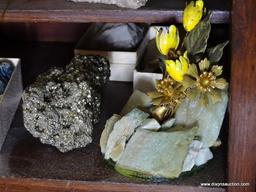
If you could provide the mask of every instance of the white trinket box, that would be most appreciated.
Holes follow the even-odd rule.
[[[149,42],[146,47],[144,57],[141,62],[137,65],[134,71],[134,73],[133,86],[134,90],[139,90],[143,92],[147,92],[154,91],[155,89],[155,84],[156,80],[162,79],[162,73],[159,73],[149,72],[148,68],[151,68],[148,66],[153,64],[151,63],[154,62],[158,65],[156,59],[157,59],[161,56],[159,52],[156,47],[155,39],[156,35],[156,30],[160,28],[159,26],[151,26],[148,33],[149,37]]]
[[[149,31],[147,31],[143,39],[138,46],[136,50],[132,51],[111,51],[93,50],[89,50],[83,49],[83,45],[86,44],[87,34],[86,34],[81,38],[76,47],[74,51],[75,54],[86,55],[97,55],[102,56],[108,59],[110,63],[111,74],[110,79],[111,81],[115,81],[132,82],[133,80],[134,71],[135,67],[139,64],[144,53],[146,47],[149,41],[149,35],[150,37]]]

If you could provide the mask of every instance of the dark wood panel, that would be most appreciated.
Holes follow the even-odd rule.
[[[128,184],[106,183],[77,182],[63,181],[54,181],[30,180],[22,179],[18,180],[6,179],[0,179],[0,191],[17,192],[58,192],[68,192],[72,191],[79,192],[171,192],[169,191],[179,192],[225,192],[225,188],[203,188],[184,186],[152,185],[153,184],[148,185],[142,184]]]
[[[42,41],[49,42],[77,42],[86,31],[88,28],[89,24],[75,23],[0,23],[0,41],[10,42],[27,41],[33,41],[38,42]]]
[[[226,168],[226,151],[224,146],[214,151],[214,159],[209,162],[206,166],[201,168],[191,175],[184,176],[176,180],[168,181],[164,181],[157,185],[150,187],[153,184],[158,184],[151,181],[144,181],[125,177],[118,174],[109,166],[104,161],[100,152],[99,139],[106,119],[110,117],[113,113],[119,113],[130,95],[132,91],[132,84],[126,83],[113,82],[108,84],[104,92],[103,110],[100,123],[94,128],[93,143],[87,147],[82,149],[78,149],[64,154],[60,152],[53,147],[41,144],[38,139],[31,136],[25,129],[23,125],[23,119],[21,107],[17,112],[6,140],[3,148],[0,154],[0,186],[8,192],[17,189],[22,189],[25,191],[38,191],[42,187],[41,191],[46,190],[49,185],[49,191],[59,191],[67,186],[72,186],[78,191],[84,189],[88,191],[151,191],[167,191],[171,190],[176,191],[225,191],[221,188],[217,189],[200,188],[200,183],[225,182],[226,180],[225,172]],[[74,44],[54,43],[42,43],[38,44],[28,43],[10,43],[0,47],[0,56],[17,56],[22,58],[22,67],[24,80],[24,84],[27,85],[34,81],[37,75],[54,65],[61,66],[67,64],[72,57],[73,48]],[[49,180],[62,180],[60,190]],[[83,182],[76,188],[76,181]],[[41,179],[39,183],[35,179]],[[226,128],[224,124],[223,130]],[[24,181],[25,178],[29,179]]]
[[[229,182],[249,182],[251,187],[230,187],[229,192],[255,192],[256,166],[256,91],[255,87],[256,77],[256,59],[256,21],[256,0],[233,0],[232,25],[232,65],[231,100],[231,104],[230,108],[231,114],[229,136],[229,156],[228,160],[229,170]]]
[[[1,20],[3,22],[80,22],[84,23],[91,22],[140,22],[159,23],[180,22],[182,18],[182,11],[184,8],[186,0],[149,0],[146,6],[138,10],[124,9],[111,5],[80,3],[73,3],[66,0],[11,0],[11,3]],[[230,0],[216,0],[214,1],[210,0],[205,0],[208,9],[213,11],[212,22],[215,23],[227,23],[229,20]],[[2,0],[0,3],[0,10],[4,11],[7,6],[6,5],[7,0]]]

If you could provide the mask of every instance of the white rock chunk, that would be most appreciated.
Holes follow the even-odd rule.
[[[152,102],[152,100],[149,96],[142,92],[138,90],[134,90],[133,94],[130,97],[123,109],[121,113],[121,115],[125,115],[135,108],[140,107],[147,107],[151,106]]]
[[[104,155],[105,154],[107,142],[110,134],[111,133],[116,122],[121,119],[121,116],[115,114],[106,122],[105,127],[101,135],[100,142],[101,151]]]
[[[97,3],[110,4],[114,4],[120,7],[136,9],[142,7],[143,5],[144,7],[147,2],[147,0],[71,0],[69,1],[78,2],[82,2]]]
[[[143,122],[142,126],[138,127],[142,129],[155,131],[159,130],[161,127],[161,126],[156,119],[154,119],[150,118],[152,119],[147,119]]]
[[[133,110],[125,116],[120,119],[120,120],[116,122],[111,133],[110,133],[105,151],[105,159],[110,159],[110,158],[115,161],[117,161],[120,156],[122,152],[121,150],[120,152],[120,148],[124,148],[125,143],[124,140],[127,141],[131,136],[134,132],[137,127],[141,126],[144,121],[150,115],[136,108]],[[119,151],[120,154],[116,154],[118,153],[116,151]],[[115,151],[113,156],[113,150]],[[117,150],[116,149],[117,147],[119,149]]]
[[[125,148],[126,143],[126,139],[128,139],[124,136],[122,136],[119,141],[118,140],[116,145],[112,150],[110,156],[113,161],[117,161],[121,156],[121,155]]]
[[[225,114],[227,106],[228,100],[228,95],[226,91],[222,91],[222,101],[215,104],[209,103],[209,105],[205,107],[205,106],[200,105],[200,102],[198,98],[192,101],[188,99],[185,100],[179,107],[177,111],[175,117],[177,126],[178,125],[183,125],[190,126],[194,124],[195,123],[197,123],[199,127],[197,135],[201,137],[201,140],[203,144],[203,147],[209,147],[213,146],[218,138],[223,121]]]
[[[167,120],[161,125],[161,129],[166,130],[171,128],[175,123],[175,118],[172,118]]]
[[[190,144],[188,153],[186,157],[183,165],[182,172],[191,171],[194,166],[200,166],[204,164],[209,161],[209,160],[213,158],[213,155],[209,148],[205,148],[203,147],[203,143],[199,141],[195,140]]]

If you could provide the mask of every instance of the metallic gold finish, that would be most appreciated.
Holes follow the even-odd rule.
[[[162,80],[158,80],[157,82],[157,86],[156,87],[157,91],[155,92],[148,93],[148,94],[152,99],[153,103],[152,114],[157,120],[162,121],[166,119],[171,117],[176,111],[178,106],[185,97],[186,96],[184,92],[183,93],[182,88],[180,84],[176,82],[168,76]]]
[[[193,64],[189,66],[188,75],[185,75],[184,79],[182,83],[187,92],[188,97],[193,99],[197,96],[200,96],[201,100],[204,105],[206,105],[209,103],[209,99],[214,103],[221,101],[221,96],[220,91],[226,89],[228,85],[227,81],[223,78],[218,78],[222,73],[222,66],[214,65],[210,68],[210,64],[209,60],[206,58],[200,62],[199,65],[199,71],[195,64]]]

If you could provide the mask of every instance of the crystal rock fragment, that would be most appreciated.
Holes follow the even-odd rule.
[[[197,135],[200,136],[201,140],[203,144],[203,147],[209,147],[213,146],[218,138],[223,121],[225,114],[227,106],[228,100],[228,96],[227,91],[222,91],[221,95],[222,97],[222,101],[214,104],[210,103],[206,106],[201,106],[199,98],[194,99],[196,100],[191,101],[187,99],[182,103],[181,104],[176,112],[175,118],[176,120],[176,124],[189,126],[195,123],[197,123],[199,127]]]
[[[152,100],[149,96],[142,92],[138,90],[134,90],[133,94],[130,97],[126,104],[123,108],[121,114],[122,116],[125,115],[131,111],[135,108],[141,107],[146,108],[150,107],[152,104]]]
[[[127,144],[125,149],[120,158],[117,162],[115,167],[117,171],[124,175],[129,176],[135,176],[139,173],[145,177],[152,177],[177,178],[182,171],[183,166],[183,162],[187,154],[188,148],[194,137],[197,129],[197,127],[190,128],[186,131],[180,130],[165,132],[158,132],[139,129],[136,131]]]
[[[147,130],[157,131],[158,130],[162,127],[161,126],[156,119],[150,118],[151,119],[146,119],[143,123],[139,128]]]
[[[110,4],[114,4],[120,7],[136,9],[142,7],[143,5],[144,7],[147,2],[147,0],[72,0],[70,1],[77,2],[82,2],[97,3]]]
[[[164,124],[161,125],[161,129],[163,130],[167,130],[171,128],[172,128],[172,127],[175,123],[175,118],[171,118],[169,119],[162,123]]]
[[[182,167],[182,172],[191,171],[194,166],[194,165],[199,166],[203,165],[204,164],[208,161],[213,158],[213,155],[209,148],[203,148],[203,143],[200,141],[195,140],[190,144],[188,153],[184,161],[183,168]]]
[[[146,24],[124,23],[93,23],[86,32],[85,34],[79,42],[77,46],[77,50],[89,50],[110,51],[133,51],[137,49],[142,41],[148,28]],[[111,63],[116,63],[112,59],[109,55],[108,57]],[[124,62],[121,59],[120,62]]]
[[[66,152],[76,148],[84,147],[92,141],[92,133],[93,125],[99,121],[100,108],[101,102],[101,90],[109,78],[110,73],[108,61],[104,58],[92,56],[76,56],[66,68],[64,69],[53,68],[44,74],[40,75],[32,85],[26,88],[23,94],[23,105],[24,123],[26,128],[34,137],[38,137],[42,143],[49,144],[57,147],[62,152]]]
[[[122,151],[118,151],[121,153],[117,156],[115,149],[124,143],[124,137],[126,142],[131,136],[134,132],[136,128],[140,126],[149,115],[149,114],[146,113],[136,108],[133,110],[125,116],[115,123],[115,124],[112,131],[109,136],[106,148],[105,159],[113,159],[111,160],[116,161],[118,160],[120,156]],[[113,157],[113,151],[115,151],[115,155]],[[124,150],[124,145],[123,148]]]
[[[104,154],[106,150],[106,147],[109,136],[112,131],[114,126],[117,121],[121,119],[121,116],[115,114],[106,122],[105,127],[101,135],[100,142],[101,152]]]

